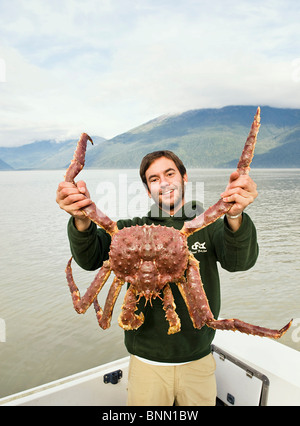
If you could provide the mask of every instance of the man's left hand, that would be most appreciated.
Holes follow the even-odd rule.
[[[255,182],[251,179],[249,175],[241,175],[236,171],[230,175],[229,183],[224,191],[221,196],[225,202],[234,202],[234,203],[229,212],[229,216],[234,216],[238,215],[243,212],[244,209],[254,201],[258,194],[257,190],[257,186]]]

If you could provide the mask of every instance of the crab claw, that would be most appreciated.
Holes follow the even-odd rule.
[[[283,336],[288,330],[290,327],[292,323],[293,319],[291,319],[291,321],[286,325],[282,328],[280,329],[278,333],[280,335],[277,337],[274,338],[279,338]]]
[[[238,331],[242,333],[260,336],[261,337],[266,337],[270,338],[277,339],[281,338],[287,331],[291,327],[292,320],[282,328],[279,330],[275,330],[254,325],[244,322],[238,319],[224,319],[222,320],[209,320],[206,324],[214,329]]]
[[[66,172],[65,179],[66,182],[74,182],[75,177],[76,177],[83,168],[85,163],[85,156],[87,144],[88,139],[93,145],[93,142],[90,136],[85,133],[82,133],[77,145],[73,158],[69,167]]]

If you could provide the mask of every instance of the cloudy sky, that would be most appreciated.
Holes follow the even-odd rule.
[[[300,2],[295,0],[64,0],[0,0],[0,146],[12,146],[49,138],[60,140],[70,137],[78,137],[82,131],[109,138],[126,131],[161,115],[199,108],[219,107],[236,104],[265,105],[300,108]]]

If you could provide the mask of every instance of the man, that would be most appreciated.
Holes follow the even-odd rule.
[[[193,326],[184,301],[176,285],[170,283],[176,306],[176,311],[181,321],[181,332],[167,335],[168,324],[165,318],[161,300],[157,297],[145,306],[141,299],[137,313],[143,312],[146,321],[136,330],[125,331],[125,345],[131,355],[128,386],[128,405],[174,405],[216,405],[215,363],[210,350],[215,331],[205,325],[200,331]],[[255,228],[250,218],[243,210],[257,197],[256,185],[250,177],[233,172],[230,177],[229,184],[221,196],[226,201],[235,203],[226,217],[195,233],[188,238],[189,249],[201,264],[201,276],[211,309],[216,319],[220,309],[220,288],[217,261],[228,271],[246,270],[253,266],[257,258],[258,250]],[[146,217],[118,221],[118,229],[127,226],[149,224],[172,226],[176,229],[181,229],[186,220],[190,220],[204,210],[198,202],[185,203],[184,186],[188,179],[185,167],[179,158],[170,151],[157,151],[144,157],[140,167],[140,176],[146,186],[149,197],[152,197],[155,203]],[[68,223],[68,232],[72,254],[77,263],[82,267],[89,270],[99,268],[108,257],[110,237],[103,229],[97,227],[79,210],[91,203],[90,195],[84,182],[80,181],[76,185],[64,182],[60,183],[57,192],[57,201],[60,207],[73,216]]]

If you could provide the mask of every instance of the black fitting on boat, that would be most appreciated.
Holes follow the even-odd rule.
[[[105,375],[104,376],[103,380],[105,384],[111,383],[113,384],[117,384],[122,377],[122,369],[121,371],[120,369],[113,372],[109,373]]]

